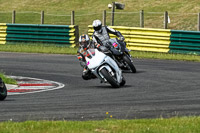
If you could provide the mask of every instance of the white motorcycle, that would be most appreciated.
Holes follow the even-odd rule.
[[[87,52],[86,58],[87,66],[95,76],[101,80],[101,82],[106,83],[110,83],[112,87],[117,88],[121,87],[119,86],[124,86],[126,81],[125,80],[122,74],[122,72],[121,70],[113,59],[105,54],[96,49],[88,49]]]

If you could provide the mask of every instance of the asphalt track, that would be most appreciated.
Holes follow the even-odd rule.
[[[122,119],[147,118],[158,118],[162,117],[166,118],[176,116],[183,116],[200,115],[200,63],[193,62],[162,60],[140,59],[133,59],[138,72],[136,74],[128,73],[124,74],[127,81],[126,85],[122,88],[116,89],[111,88],[109,85],[100,83],[98,79],[87,81],[82,80],[81,75],[81,68],[75,56],[69,55],[32,54],[12,53],[0,52],[0,70],[3,70],[8,75],[20,76],[44,79],[59,82],[65,84],[64,88],[56,90],[37,93],[11,96],[8,96],[5,101],[0,101],[0,121],[7,121],[11,120],[15,121],[38,120],[96,120],[108,118],[111,114],[113,118]],[[110,113],[107,116],[106,112]]]

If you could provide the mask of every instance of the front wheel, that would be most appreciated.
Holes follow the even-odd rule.
[[[2,86],[0,88],[0,101],[3,101],[7,96],[7,89],[4,83],[2,83]]]
[[[101,73],[104,77],[111,85],[111,86],[115,88],[119,88],[120,86],[120,85],[114,78],[107,70],[108,69],[104,68],[100,70]]]
[[[132,62],[130,58],[132,57],[129,57],[126,53],[123,57],[123,59],[125,63],[128,67],[132,73],[136,73],[136,69]]]
[[[124,86],[126,82],[125,78],[123,76],[122,78],[122,82],[121,80],[120,86]]]

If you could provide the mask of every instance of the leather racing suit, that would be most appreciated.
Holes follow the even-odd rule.
[[[102,26],[101,32],[95,31],[94,32],[92,38],[92,40],[96,43],[100,44],[104,46],[106,46],[109,41],[110,38],[109,33],[113,34],[120,38],[121,41],[124,41],[124,37],[123,36],[120,32],[113,29],[107,26]]]
[[[97,46],[98,48],[100,44],[101,45],[100,48],[103,47],[105,47],[105,48],[103,48],[104,50],[104,51],[109,51],[109,50],[113,52],[110,53],[112,53],[111,55],[107,55],[109,56],[115,60],[118,65],[118,66],[122,67],[122,64],[116,60],[114,59],[112,55],[113,54],[115,55],[114,49],[108,46],[110,45],[109,40],[110,38],[109,33],[113,34],[120,38],[120,41],[118,42],[120,45],[124,45],[123,40],[124,42],[124,38],[122,34],[118,31],[111,28],[107,26],[102,26],[100,33],[99,31],[94,31],[93,35],[92,36],[92,40],[96,43],[94,44],[98,44]],[[106,47],[106,49],[108,50],[106,50],[105,49]]]
[[[83,69],[82,77],[84,80],[88,80],[92,78],[95,78],[93,74],[91,72],[87,67],[85,56],[87,55],[87,49],[90,48],[95,48],[93,41],[90,41],[89,46],[89,47],[85,49],[81,47],[78,48],[77,53],[77,57],[80,63],[81,67],[83,67],[84,71]]]

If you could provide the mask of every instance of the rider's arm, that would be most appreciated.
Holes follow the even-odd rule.
[[[91,40],[90,44],[92,44],[90,45],[94,47],[92,48],[99,48],[101,45],[98,43],[92,40]]]
[[[92,38],[92,43],[94,43],[94,46],[97,48],[103,44],[98,40],[99,39],[94,36],[96,35],[93,35]]]
[[[98,43],[96,38],[93,34],[92,36],[92,39],[93,43]]]
[[[120,32],[111,28],[107,26],[106,25],[106,29],[108,32],[109,33],[113,34],[120,38],[121,41],[124,41],[125,38],[124,37]]]
[[[77,53],[77,57],[80,63],[81,67],[85,68],[87,66],[85,60],[83,56],[79,51],[78,49]]]

